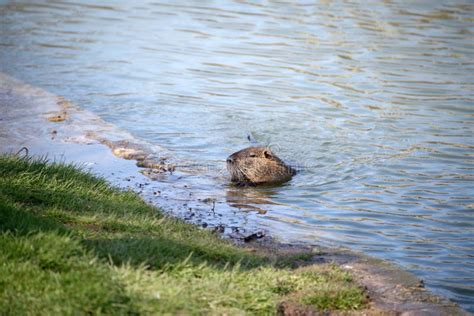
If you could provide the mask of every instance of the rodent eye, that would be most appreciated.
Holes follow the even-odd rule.
[[[255,157],[258,156],[254,153],[251,153],[250,152],[249,157]]]

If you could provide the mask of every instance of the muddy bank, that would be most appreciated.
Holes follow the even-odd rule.
[[[220,200],[206,194],[206,182],[199,188],[192,188],[191,181],[185,181],[200,176],[192,167],[192,162],[181,161],[165,148],[137,140],[132,135],[105,122],[90,112],[83,110],[60,97],[16,80],[0,73],[0,109],[1,113],[0,152],[16,152],[23,147],[28,148],[28,155],[47,156],[52,160],[77,163],[106,178],[117,186],[137,191],[147,201],[162,207],[168,213],[209,229],[213,229],[239,243],[256,251],[307,251],[314,254],[311,264],[333,262],[352,272],[361,284],[366,287],[372,302],[371,308],[366,312],[371,314],[440,315],[462,315],[467,314],[449,301],[434,295],[425,289],[421,281],[409,274],[381,261],[346,251],[311,247],[303,245],[286,245],[274,241],[255,223],[250,220],[248,214],[238,211],[237,201],[242,201],[242,194],[258,206],[258,200],[266,198],[255,193],[236,190],[226,197],[225,202],[235,206],[231,214],[228,208],[219,207]],[[282,304],[280,312],[290,314],[310,313],[295,306]]]
[[[78,107],[61,97],[19,81],[5,74],[0,74],[0,91],[2,118],[0,146],[2,152],[15,152],[24,147],[28,148],[30,155],[46,155],[52,160],[77,163],[108,179],[117,186],[134,190],[149,202],[160,206],[165,212],[181,218],[200,226],[215,229],[227,236],[242,238],[261,232],[257,225],[250,220],[251,214],[239,211],[238,207],[228,207],[226,202],[241,194],[230,195],[216,188],[213,180],[217,177],[225,184],[224,166],[204,166],[188,161],[182,161],[165,148],[137,139],[126,131],[104,121],[92,113]],[[213,178],[201,177],[202,173],[212,174]],[[248,196],[253,201],[254,197]]]
[[[365,288],[368,294],[370,303],[366,310],[359,311],[355,314],[370,315],[470,315],[465,311],[460,309],[458,305],[445,298],[435,295],[425,288],[424,282],[410,273],[402,270],[398,267],[382,260],[370,257],[344,249],[333,249],[304,245],[290,245],[277,242],[268,237],[246,246],[258,252],[275,253],[296,253],[305,252],[311,255],[311,260],[299,263],[303,265],[333,263],[350,272],[358,283]],[[280,313],[287,315],[320,315],[308,309],[303,309],[299,306],[283,302],[279,308]],[[327,314],[336,315],[341,314],[336,311]],[[341,313],[342,316],[348,313]]]

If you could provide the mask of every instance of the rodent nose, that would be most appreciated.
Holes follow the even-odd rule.
[[[235,160],[231,158],[227,158],[226,162],[229,163],[233,163],[234,161]]]

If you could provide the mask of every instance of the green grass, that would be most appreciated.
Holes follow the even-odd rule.
[[[250,249],[236,247],[212,233],[162,215],[158,209],[146,204],[134,193],[121,191],[112,187],[105,181],[70,165],[51,163],[41,159],[21,158],[3,155],[0,160],[0,315],[36,314],[220,314],[274,314],[280,302],[289,302],[322,310],[353,310],[363,308],[366,302],[366,295],[352,280],[349,274],[332,265],[313,265],[298,268],[296,263],[311,257],[306,253],[286,255],[269,255]]]

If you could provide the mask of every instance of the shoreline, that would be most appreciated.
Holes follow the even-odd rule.
[[[86,167],[96,174],[106,179],[109,183],[122,189],[130,189],[137,193],[149,203],[159,206],[159,200],[167,197],[160,197],[156,190],[150,189],[150,183],[156,183],[153,177],[149,177],[140,172],[145,170],[137,166],[136,161],[146,161],[151,157],[165,169],[157,168],[156,177],[160,179],[160,172],[169,172],[172,165],[178,161],[163,148],[157,147],[145,150],[143,144],[137,143],[129,133],[118,130],[91,113],[83,110],[60,97],[21,82],[0,72],[0,91],[1,111],[7,114],[1,119],[2,128],[0,136],[0,146],[2,153],[14,153],[23,147],[27,147],[31,156],[48,156],[51,160],[79,164]],[[373,303],[372,308],[382,313],[412,315],[417,314],[465,315],[469,314],[450,301],[430,293],[418,278],[385,261],[369,257],[346,250],[324,248],[305,245],[289,245],[280,243],[267,236],[249,243],[241,242],[241,237],[233,239],[234,243],[239,243],[256,251],[269,252],[273,250],[317,253],[309,264],[334,262],[343,269],[351,272],[362,286],[366,288]]]

